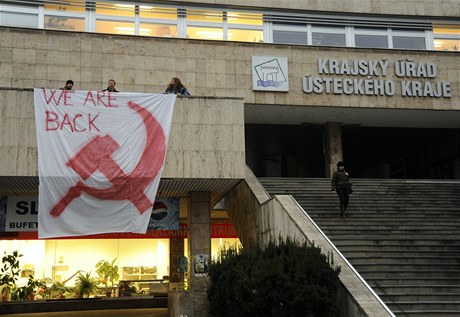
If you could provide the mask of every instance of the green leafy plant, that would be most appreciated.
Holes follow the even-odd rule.
[[[279,238],[277,242],[274,238],[263,248],[258,246],[246,249],[240,249],[236,247],[229,247],[222,250],[219,258],[211,263],[209,274],[210,284],[208,295],[212,316],[226,317],[235,316],[250,316],[255,317],[276,316],[281,317],[314,316],[329,317],[336,316],[336,305],[339,282],[338,276],[340,269],[331,267],[328,263],[326,256],[322,254],[319,248],[303,243],[299,243],[289,238],[285,240]]]
[[[28,283],[22,287],[18,287],[15,291],[16,298],[19,300],[33,300],[34,298],[35,292],[40,288],[46,286],[46,285],[43,281],[39,280],[35,280],[33,276],[29,275]]]
[[[7,254],[4,252],[5,255],[2,258],[2,267],[0,271],[0,286],[2,286],[2,290],[1,295],[5,297],[9,297],[13,288],[14,288],[19,275],[20,270],[19,265],[19,257],[23,256],[17,251],[13,251],[12,254]]]
[[[65,284],[61,282],[55,282],[50,287],[45,290],[45,296],[50,298],[53,299],[64,299],[66,293],[71,293],[71,288],[67,286],[65,286]]]
[[[107,291],[109,287],[109,282],[111,290],[107,292],[107,296],[111,296],[110,295],[113,291],[114,286],[114,282],[119,279],[119,272],[118,274],[119,269],[117,265],[115,265],[117,258],[114,258],[111,263],[105,260],[100,260],[96,265],[96,272],[103,281],[106,287]]]
[[[76,276],[76,281],[74,290],[78,298],[88,298],[92,295],[96,294],[97,293],[99,289],[98,287],[98,283],[96,278],[91,277],[91,272],[87,272],[86,274],[78,273],[77,278]]]

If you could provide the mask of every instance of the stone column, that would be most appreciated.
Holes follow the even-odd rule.
[[[211,258],[211,221],[210,214],[211,210],[210,201],[210,192],[190,192],[189,236],[189,250],[190,270],[188,280],[189,289],[192,291],[194,299],[194,316],[204,317],[208,315],[207,286],[208,288],[207,275]]]
[[[342,137],[341,123],[333,122],[328,122],[325,126],[325,135],[324,139],[325,145],[325,161],[326,177],[331,177],[333,172],[336,168],[336,162],[343,160]]]
[[[181,237],[177,238],[170,238],[170,264],[169,281],[172,283],[179,283],[184,282],[184,273],[179,271],[179,260],[184,254],[184,239]]]

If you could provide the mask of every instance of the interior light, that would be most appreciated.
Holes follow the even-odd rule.
[[[196,33],[199,37],[203,37],[213,39],[223,39],[223,32],[221,31],[199,31]]]
[[[442,47],[444,43],[444,42],[439,40],[435,40],[434,43],[434,47]]]
[[[120,27],[115,27],[116,32],[119,34],[132,34],[136,33],[133,31],[135,31],[134,27],[124,27],[118,26]],[[151,33],[151,29],[141,28],[139,30],[139,34],[142,35],[150,35]]]
[[[134,9],[135,6],[134,5],[122,4],[115,4],[115,7],[125,9]]]

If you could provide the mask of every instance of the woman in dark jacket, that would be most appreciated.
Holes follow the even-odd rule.
[[[351,186],[349,180],[349,174],[346,172],[344,163],[340,161],[337,164],[337,170],[333,174],[331,180],[331,187],[332,191],[336,191],[340,201],[340,206],[341,216],[343,219],[346,218],[345,213],[349,203],[349,195],[351,190],[350,188]]]
[[[164,93],[173,93],[177,95],[190,96],[190,94],[181,82],[179,78],[175,77],[174,76],[171,80],[170,84],[169,84]]]

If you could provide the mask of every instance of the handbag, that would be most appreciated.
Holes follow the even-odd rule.
[[[352,183],[348,183],[348,186],[349,194],[353,193],[353,190]]]

